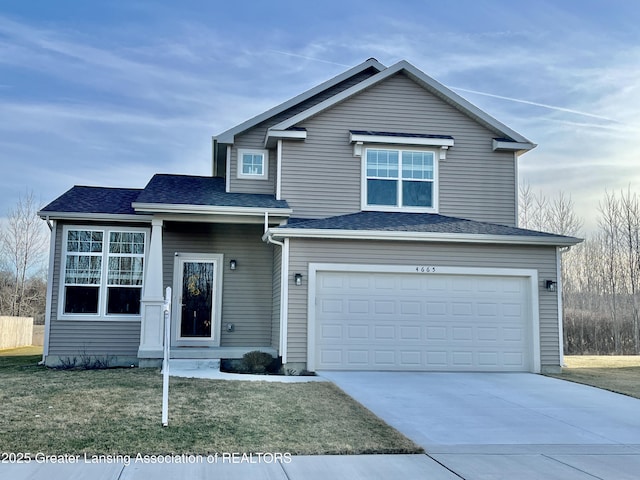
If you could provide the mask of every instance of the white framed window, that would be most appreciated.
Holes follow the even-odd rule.
[[[60,316],[70,318],[139,317],[144,275],[144,261],[146,245],[147,231],[139,228],[66,226],[63,230],[63,247],[60,289]]]
[[[255,179],[266,180],[268,177],[268,159],[269,155],[267,150],[238,149],[238,154],[237,177],[245,179]]]
[[[419,149],[387,148],[366,148],[362,163],[363,172],[362,203],[363,210],[400,211],[436,213],[438,208],[438,155],[435,150]]]

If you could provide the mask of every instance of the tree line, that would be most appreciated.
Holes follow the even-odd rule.
[[[8,211],[7,216],[0,224],[0,315],[7,316],[33,317],[36,324],[43,324],[46,305],[46,262],[48,254],[48,232],[44,222],[37,217],[37,205],[33,193],[28,193],[19,197],[15,206]]]
[[[564,317],[564,351],[568,354],[640,354],[640,198],[631,188],[617,192],[606,192],[597,209],[597,226],[594,232],[582,233],[583,221],[575,215],[573,200],[562,192],[550,199],[541,193],[534,193],[527,183],[520,186],[519,205],[520,226],[565,235],[583,237],[584,241],[562,254],[562,273]]]

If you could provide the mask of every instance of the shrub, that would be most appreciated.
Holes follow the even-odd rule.
[[[268,353],[259,351],[253,351],[246,353],[243,357],[243,363],[248,373],[253,373],[262,374],[266,372],[268,368],[274,360],[272,355]]]

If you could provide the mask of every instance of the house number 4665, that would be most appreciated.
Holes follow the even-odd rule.
[[[435,273],[436,271],[436,267],[430,266],[417,266],[416,268],[416,272],[421,273]]]

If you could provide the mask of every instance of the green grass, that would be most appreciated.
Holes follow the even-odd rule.
[[[565,356],[565,366],[561,374],[549,375],[561,379],[589,385],[634,397],[640,399],[640,356]]]
[[[182,454],[201,454],[229,452],[286,452],[300,454],[421,453],[422,449],[383,422],[332,384],[327,382],[293,383],[277,383],[170,378],[169,427],[161,427],[161,376],[156,369],[115,369],[86,371],[52,370],[37,366],[40,356],[0,356],[0,403],[2,410],[0,417],[0,451],[57,454]]]

